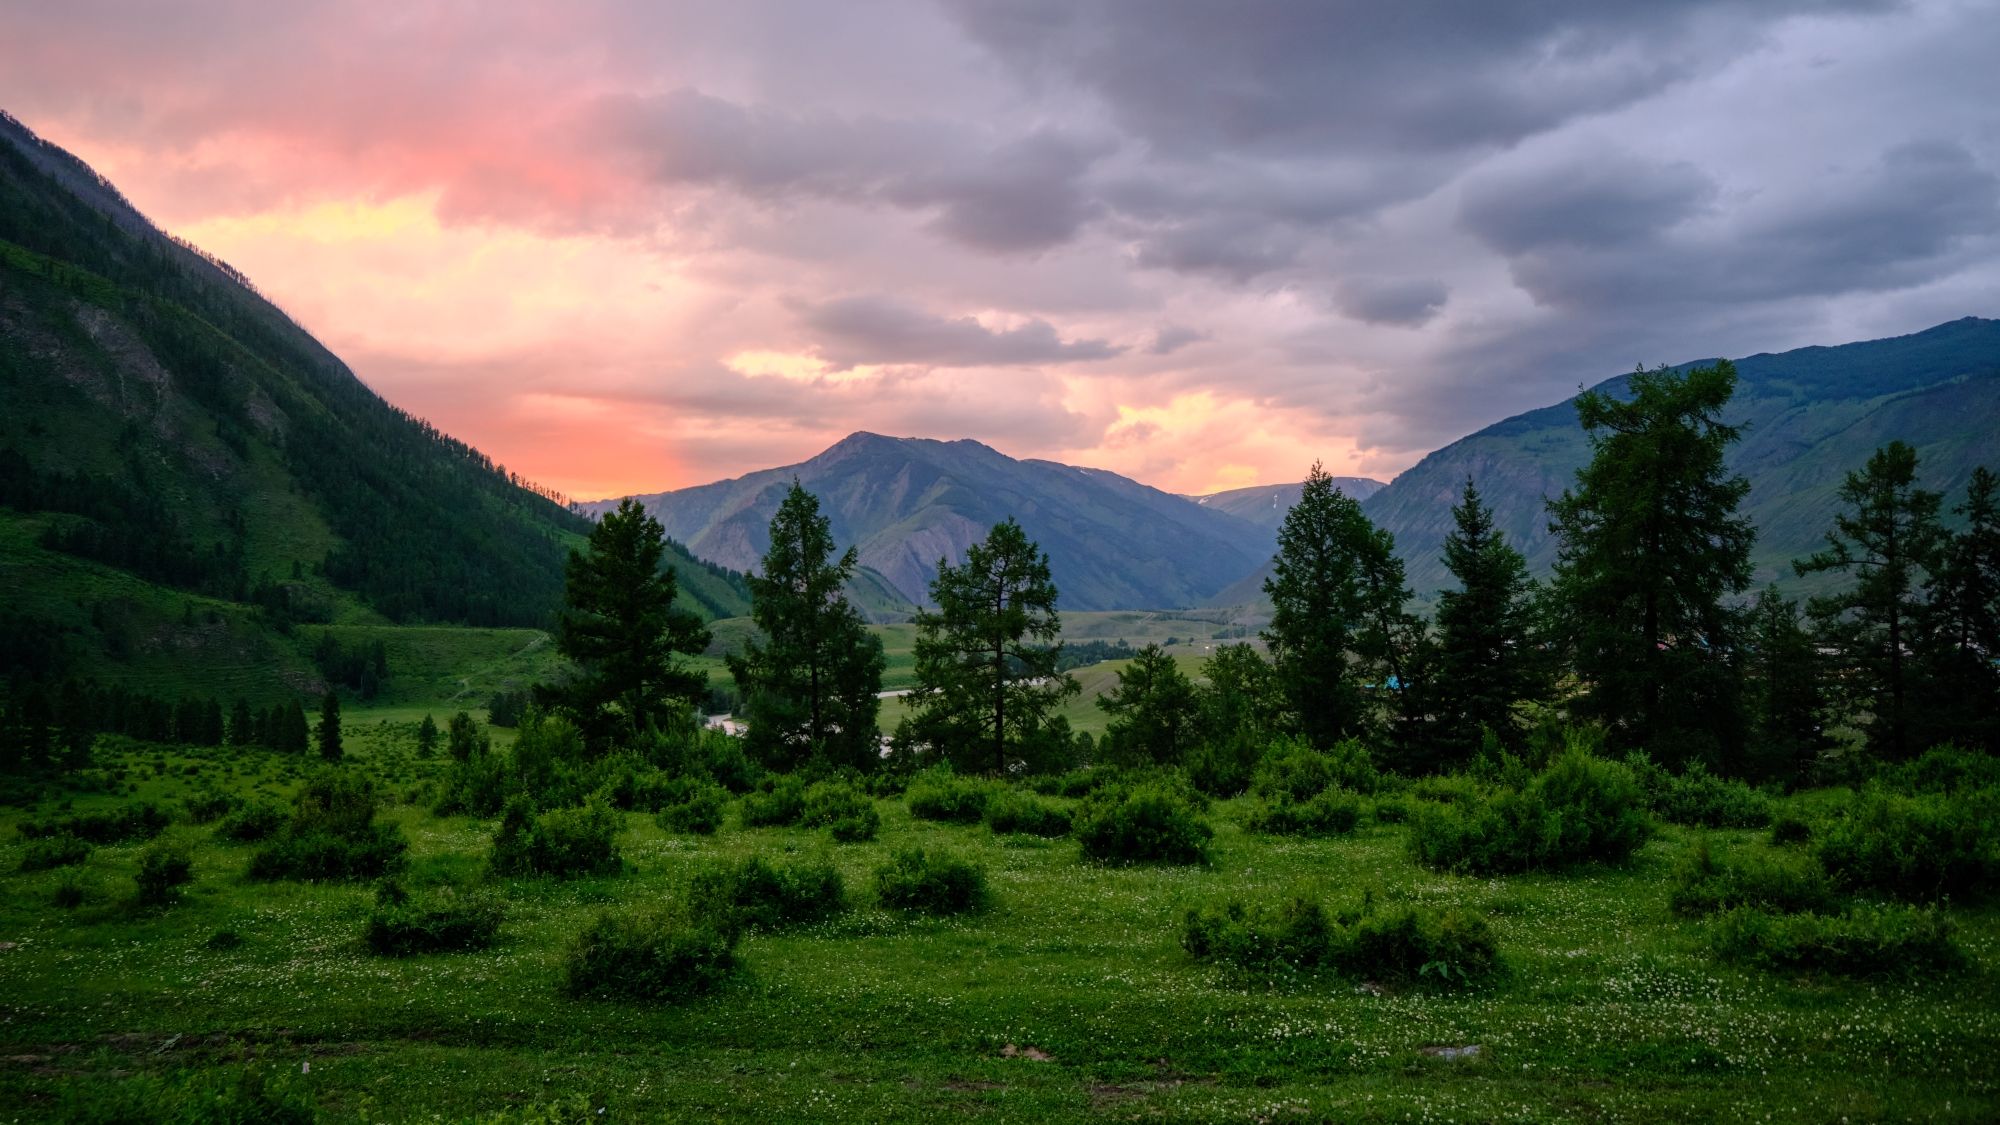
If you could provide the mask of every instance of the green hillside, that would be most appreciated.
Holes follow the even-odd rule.
[[[300,627],[468,626],[533,631],[546,627],[561,600],[564,562],[590,524],[471,448],[385,402],[231,268],[160,232],[87,167],[0,114],[0,402],[0,572],[10,633],[53,638],[61,670],[158,691],[192,690],[254,698],[316,690],[322,685]],[[676,553],[687,604],[710,617],[744,612],[748,601],[740,576]],[[15,651],[7,667],[36,664],[43,656]]]

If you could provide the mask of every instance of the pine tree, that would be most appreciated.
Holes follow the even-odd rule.
[[[1744,677],[1746,701],[1752,725],[1752,738],[1744,772],[1756,780],[1794,784],[1805,778],[1820,753],[1832,744],[1825,727],[1829,708],[1827,668],[1811,635],[1801,624],[1797,602],[1783,598],[1773,585],[1761,591],[1750,612],[1745,643]]]
[[[1701,759],[1714,766],[1732,765],[1743,744],[1746,724],[1735,662],[1740,620],[1729,601],[1748,587],[1754,528],[1736,512],[1750,484],[1725,470],[1724,455],[1741,430],[1720,420],[1737,384],[1734,365],[1723,361],[1677,374],[1665,368],[1632,374],[1629,401],[1591,390],[1576,398],[1579,420],[1591,438],[1592,461],[1577,473],[1575,486],[1549,505],[1559,549],[1553,590],[1561,634],[1586,691],[1574,708],[1607,724],[1619,744],[1642,749],[1668,764]]]
[[[1050,576],[1047,558],[1011,517],[992,529],[984,542],[971,546],[964,563],[954,567],[942,558],[929,595],[937,609],[920,612],[916,621],[914,713],[899,740],[926,743],[960,765],[1003,773],[1024,747],[1041,737],[1049,712],[1057,703],[1081,690],[1074,679],[1059,671],[1061,623],[1056,611],[1058,592]]]
[[[631,742],[643,731],[664,728],[673,714],[687,711],[706,691],[705,677],[684,667],[675,656],[702,652],[710,634],[695,615],[674,605],[678,587],[673,570],[662,568],[666,539],[661,525],[629,497],[592,529],[587,552],[571,551],[566,574],[565,608],[556,627],[556,649],[578,666],[575,676],[563,686],[539,690],[545,703],[571,714],[593,753],[602,753],[616,742]]]
[[[305,712],[301,701],[294,699],[289,705],[280,710],[279,735],[277,749],[289,753],[302,754],[307,751],[309,740],[309,728]]]
[[[1199,703],[1195,685],[1158,644],[1147,644],[1127,666],[1117,671],[1117,687],[1097,700],[1097,705],[1110,717],[1106,739],[1119,759],[1133,764],[1179,765],[1192,740]]]
[[[1853,585],[1845,591],[1812,599],[1809,608],[1822,633],[1843,656],[1843,681],[1869,714],[1869,746],[1892,760],[1902,760],[1921,749],[1911,736],[1913,675],[1927,606],[1920,596],[1925,575],[1939,564],[1948,539],[1938,520],[1941,494],[1916,487],[1917,454],[1906,442],[1894,441],[1875,452],[1862,470],[1849,472],[1837,495],[1848,510],[1836,515],[1826,550],[1793,564],[1797,575],[1839,571],[1853,574]]]
[[[1918,747],[1946,741],[2000,752],[2000,643],[2000,503],[1996,503],[1996,476],[1982,465],[1971,474],[1965,502],[1953,510],[1967,521],[1961,533],[1949,534],[1941,549],[1939,563],[1925,587],[1928,602],[1924,649],[1913,719],[1913,734]]]
[[[1521,728],[1514,714],[1515,705],[1547,696],[1546,664],[1535,646],[1533,588],[1523,556],[1505,541],[1470,477],[1453,512],[1454,528],[1444,542],[1444,563],[1460,587],[1439,593],[1437,615],[1437,656],[1434,691],[1438,718],[1436,742],[1442,758],[1453,764],[1466,762],[1482,743],[1482,732],[1490,730],[1509,746],[1518,743]]]
[[[818,500],[795,480],[770,524],[770,542],[759,575],[751,577],[752,617],[763,635],[727,659],[741,695],[748,751],[767,767],[790,770],[816,757],[836,765],[868,770],[879,761],[878,697],[885,660],[880,639],[871,633],[844,592],[858,562],[852,547],[836,560],[829,518],[820,514]]]
[[[339,700],[336,692],[329,690],[323,696],[320,718],[317,734],[317,744],[320,757],[329,762],[339,762],[344,756],[341,728]]]
[[[428,758],[434,754],[440,737],[440,731],[431,714],[427,712],[417,729],[416,738],[419,755]]]

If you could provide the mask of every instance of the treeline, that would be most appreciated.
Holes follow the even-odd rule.
[[[75,678],[54,685],[23,679],[12,682],[0,697],[0,772],[14,773],[83,768],[89,764],[92,745],[100,734],[114,734],[144,741],[200,746],[241,745],[302,754],[308,746],[309,730],[303,705],[297,701],[257,709],[239,699],[227,713],[217,699],[191,696],[173,700]]]

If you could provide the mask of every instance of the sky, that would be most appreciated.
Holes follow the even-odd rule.
[[[234,264],[389,400],[577,499],[666,490],[804,460],[851,431],[982,441],[1009,454],[1101,467],[1188,494],[1301,479],[1308,465],[1386,480],[1456,437],[1637,366],[1892,336],[2000,306],[2000,1],[1298,0],[626,0],[393,2],[0,0],[0,107],[95,166],[157,223]]]

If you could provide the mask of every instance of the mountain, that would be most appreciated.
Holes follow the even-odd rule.
[[[296,667],[287,630],[298,621],[541,627],[561,602],[564,562],[590,525],[468,446],[390,405],[229,266],[160,231],[87,165],[0,113],[0,403],[0,583],[14,630],[59,636],[94,675],[132,659],[197,666],[212,660],[243,669]],[[682,556],[678,560],[693,602],[715,613],[743,612],[742,580]]]
[[[978,442],[886,437],[865,432],[851,435],[804,463],[638,499],[695,555],[730,568],[753,569],[768,546],[768,523],[794,478],[817,495],[838,542],[856,546],[860,563],[910,602],[923,602],[940,556],[956,561],[995,524],[1012,515],[1046,553],[1065,608],[1083,610],[1180,607],[1202,602],[1270,556],[1272,535],[1254,524],[1102,470],[1008,457]],[[615,501],[581,505],[584,511],[601,511]]]
[[[1742,510],[1758,527],[1755,581],[1794,585],[1789,563],[1820,548],[1838,506],[1836,491],[1847,472],[1859,468],[1880,445],[1899,438],[1918,449],[1921,486],[1946,493],[1946,508],[1956,504],[1975,465],[2000,466],[2000,321],[1968,317],[1903,337],[1748,356],[1735,361],[1740,381],[1724,420],[1744,427],[1743,437],[1728,453],[1728,466],[1752,482]],[[1415,594],[1425,599],[1452,582],[1440,558],[1452,508],[1468,475],[1495,510],[1497,523],[1540,574],[1552,568],[1556,547],[1548,528],[1544,502],[1570,485],[1590,454],[1572,399],[1496,423],[1432,453],[1362,503],[1371,519],[1394,534]],[[1214,604],[1242,604],[1260,597],[1263,570],[1217,596]],[[1622,397],[1630,376],[1618,376],[1594,388]]]
[[[1301,497],[1303,484],[1296,483],[1254,486],[1188,498],[1202,506],[1243,519],[1275,533],[1289,510]],[[1333,477],[1332,481],[1335,487],[1358,501],[1366,499],[1386,486],[1383,482],[1361,477]]]

